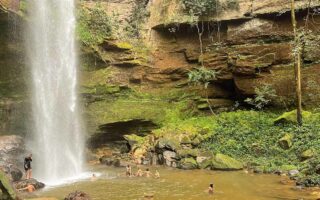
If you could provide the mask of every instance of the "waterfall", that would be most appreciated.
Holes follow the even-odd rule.
[[[78,105],[77,84],[77,60],[75,38],[75,25],[76,21],[74,0],[29,0],[27,38],[26,38],[32,77],[32,92],[33,128],[34,133],[29,148],[33,155],[33,172],[35,177],[47,183],[60,181],[72,177],[76,177],[81,173],[82,167],[84,143]]]

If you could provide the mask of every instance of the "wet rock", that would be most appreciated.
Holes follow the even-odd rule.
[[[195,159],[193,158],[183,158],[179,163],[178,168],[186,170],[197,169],[198,167],[198,165]]]
[[[172,166],[172,168],[174,164],[175,166],[177,159],[177,154],[175,152],[171,151],[164,151],[163,154],[164,164],[167,166]]]
[[[45,187],[45,184],[36,180],[37,179],[24,179],[26,180],[22,180],[14,183],[15,188],[18,189],[26,188],[29,185],[33,185],[36,190],[37,190],[41,189]]]
[[[288,173],[289,176],[295,176],[299,174],[299,171],[296,169],[292,170],[289,170]]]
[[[81,191],[77,191],[70,193],[66,198],[65,196],[64,200],[89,200],[91,199],[88,194],[85,193]]]
[[[211,166],[212,169],[221,170],[239,170],[243,169],[243,163],[242,163],[239,161],[226,155],[218,153],[211,161],[212,161]]]
[[[312,149],[309,149],[301,153],[300,158],[303,162],[304,161],[313,157],[315,153],[314,152]]]
[[[6,174],[2,171],[0,171],[0,199],[9,200],[14,200],[18,198],[16,192],[12,186],[10,181]]]
[[[278,143],[282,149],[286,150],[290,148],[291,148],[291,147],[293,144],[293,139],[294,135],[289,133],[286,133],[283,137],[279,139]]]

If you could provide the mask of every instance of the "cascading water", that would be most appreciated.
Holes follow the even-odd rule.
[[[81,121],[79,115],[77,93],[77,61],[75,39],[75,9],[74,0],[30,0],[29,9],[29,16],[30,15],[27,34],[27,44],[33,82],[32,87],[32,105],[34,120],[34,136],[31,143],[30,149],[34,156],[33,166],[35,177],[47,183],[52,183],[80,175],[82,169],[83,149],[83,143]]]

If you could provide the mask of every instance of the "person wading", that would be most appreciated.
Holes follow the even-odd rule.
[[[32,158],[32,154],[31,154],[25,158],[24,161],[24,167],[26,175],[26,179],[28,179],[32,178],[32,170],[31,166]]]

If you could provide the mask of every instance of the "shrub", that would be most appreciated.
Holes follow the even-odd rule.
[[[81,8],[78,13],[78,18],[77,32],[78,36],[82,42],[89,46],[91,45],[95,45],[101,43],[105,39],[112,36],[112,22],[110,18],[103,8],[102,8],[100,4],[98,4],[94,7],[90,8]]]

